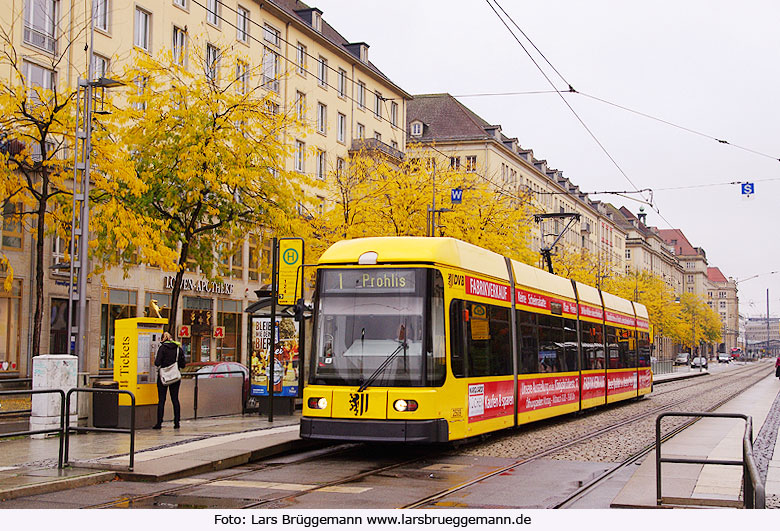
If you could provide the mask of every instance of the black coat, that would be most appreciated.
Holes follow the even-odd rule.
[[[177,354],[178,356],[178,364],[179,368],[184,368],[186,364],[183,351],[180,346],[172,341],[166,341],[161,344],[156,355],[154,365],[158,367],[166,367],[171,365],[177,361]]]

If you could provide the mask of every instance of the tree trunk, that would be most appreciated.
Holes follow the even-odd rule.
[[[45,175],[42,180],[41,194],[38,204],[38,209],[36,213],[36,218],[37,224],[36,231],[35,254],[35,298],[34,302],[35,306],[33,321],[32,356],[36,356],[40,354],[42,327],[43,305],[44,301],[43,288],[44,278],[43,269],[45,222],[45,216],[47,205],[48,179]],[[70,331],[68,331],[68,338],[70,338]]]
[[[186,238],[184,243],[182,246],[178,263],[179,265],[179,269],[176,274],[174,284],[172,289],[170,315],[167,330],[175,339],[177,335],[177,315],[183,278],[188,256],[189,242],[189,238]]]

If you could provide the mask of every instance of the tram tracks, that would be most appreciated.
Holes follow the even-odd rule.
[[[365,446],[360,444],[347,444],[313,452],[308,452],[299,457],[291,456],[288,463],[259,463],[246,466],[232,474],[221,474],[217,477],[207,478],[200,481],[177,485],[154,493],[124,497],[87,507],[92,508],[127,507],[145,507],[154,506],[154,501],[164,498],[191,497],[194,489],[232,481],[240,481],[265,470],[277,471],[286,465],[337,457],[351,451],[356,451]],[[417,508],[429,506],[453,493],[477,484],[530,462],[548,457],[567,449],[605,435],[663,412],[679,406],[679,402],[673,402],[618,421],[526,456],[509,465],[458,484],[407,504],[399,508]],[[419,454],[407,459],[400,459],[312,486],[293,492],[288,492],[258,500],[234,499],[237,508],[272,508],[292,505],[297,497],[344,486],[417,464],[435,457],[441,457],[441,448],[419,448]],[[571,495],[581,495],[622,468],[642,457],[643,453],[639,452],[607,471]],[[675,388],[658,392],[657,387],[652,396],[656,397],[696,387],[718,385],[722,376],[717,374],[717,378],[709,377],[706,382],[693,381],[683,385],[678,384]],[[723,379],[729,375],[743,379],[754,373],[765,377],[766,368],[748,366],[724,373]],[[459,454],[462,449],[470,449],[482,443],[478,439],[460,445],[458,449],[445,452]],[[742,390],[725,398],[722,402],[730,400]],[[586,414],[598,414],[599,411],[587,410]],[[551,420],[551,426],[555,426],[555,420]]]

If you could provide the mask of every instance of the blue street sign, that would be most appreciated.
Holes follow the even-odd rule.
[[[741,186],[742,195],[750,195],[754,193],[755,192],[754,183],[742,183]]]
[[[460,188],[454,188],[456,189],[451,189],[451,202],[454,204],[459,204],[462,202],[463,190]]]

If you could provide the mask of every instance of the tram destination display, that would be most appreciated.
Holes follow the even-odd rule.
[[[323,292],[331,294],[348,293],[411,293],[415,292],[417,270],[413,269],[351,269],[347,270],[333,270],[324,272]]]

